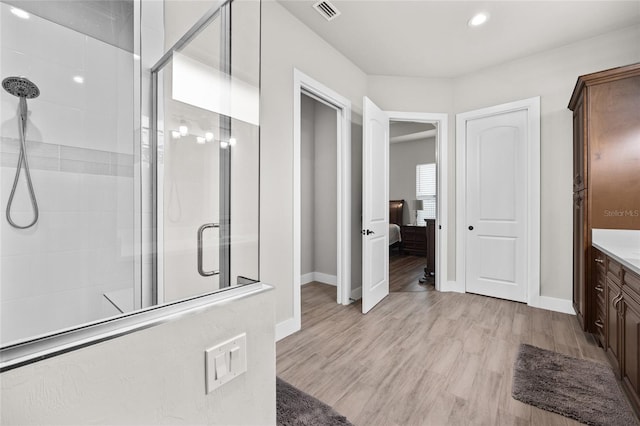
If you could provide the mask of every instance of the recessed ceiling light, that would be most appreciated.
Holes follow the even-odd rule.
[[[11,10],[12,13],[16,16],[22,19],[29,19],[30,16],[29,13],[23,10],[18,8],[12,7]]]
[[[188,127],[185,125],[183,124],[179,126],[179,132],[181,136],[187,136],[188,134]]]
[[[473,27],[479,26],[483,24],[489,19],[489,15],[486,13],[479,13],[475,15],[468,21],[468,26]]]
[[[209,142],[213,141],[214,137],[214,134],[211,132],[206,132],[205,135],[205,139],[208,143]]]
[[[79,83],[77,84],[82,84],[84,82],[84,78],[81,76],[78,75],[73,77],[74,82]]]

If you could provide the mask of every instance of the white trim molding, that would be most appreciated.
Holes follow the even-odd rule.
[[[390,111],[385,111],[391,121],[403,121],[410,122],[431,123],[436,125],[436,157],[437,179],[437,208],[438,210],[436,224],[436,277],[435,288],[439,291],[457,291],[448,280],[448,248],[449,229],[447,225],[448,211],[448,195],[449,191],[448,180],[448,114],[444,113],[425,113]]]
[[[317,282],[328,285],[337,286],[337,276],[323,273],[319,272],[310,272],[301,276],[301,286],[313,282]]]
[[[552,297],[544,296],[539,296],[529,300],[528,305],[532,307],[568,314],[575,315],[575,309],[574,311],[572,300],[561,299]]]
[[[301,155],[301,95],[305,94],[336,109],[337,113],[337,195],[337,245],[336,249],[337,261],[337,275],[336,279],[337,293],[336,303],[346,305],[350,303],[349,299],[351,290],[351,176],[350,172],[351,164],[351,101],[294,67],[293,72],[293,318],[280,324],[276,328],[277,337],[279,332],[290,334],[301,329],[301,298],[300,294],[301,272]]]
[[[456,242],[456,272],[457,288],[466,291],[466,261],[465,244],[466,180],[466,124],[468,120],[481,118],[501,113],[523,110],[527,111],[527,123],[528,133],[527,156],[528,161],[527,174],[527,283],[527,303],[532,306],[550,306],[557,307],[560,312],[564,312],[564,300],[540,296],[540,96],[458,114],[456,116],[456,221],[457,225]]]
[[[362,286],[360,285],[359,287],[352,289],[350,298],[351,296],[352,301],[356,301],[362,298]]]
[[[300,330],[301,328],[300,324],[297,322],[295,316],[286,320],[276,324],[275,331],[275,338],[276,342]]]

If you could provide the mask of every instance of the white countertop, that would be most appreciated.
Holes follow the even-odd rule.
[[[599,229],[592,229],[592,245],[625,266],[630,270],[640,275],[640,230],[621,230]]]

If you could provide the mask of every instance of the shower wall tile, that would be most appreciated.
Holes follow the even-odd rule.
[[[26,21],[15,18],[4,3],[0,3],[0,73],[2,78],[11,75],[25,75],[39,86],[42,95],[28,102],[27,153],[41,218],[34,227],[26,230],[13,229],[3,217],[15,172],[19,150],[17,113],[18,99],[2,90],[0,94],[0,303],[0,335],[3,343],[25,336],[32,336],[99,319],[112,312],[105,307],[103,293],[130,287],[134,284],[134,179],[134,121],[133,54],[34,16]],[[28,223],[34,216],[22,173],[11,214],[17,223]],[[73,81],[75,75],[85,79],[81,85]]]
[[[2,3],[0,12],[2,32],[2,45],[13,49],[45,60],[50,63],[70,66],[79,68],[83,66],[83,58],[76,53],[83,49],[84,35],[47,21],[36,16],[32,16],[31,19],[25,20],[15,17],[10,11],[10,6]]]
[[[70,327],[79,324],[96,320],[100,318],[102,309],[101,302],[102,295],[94,288],[83,288],[74,290],[63,291],[34,297],[18,299],[1,303],[0,333],[4,342],[10,342],[18,339],[23,336],[34,336]],[[47,322],[41,321],[43,317],[47,318]]]
[[[83,161],[70,160],[62,159],[60,162],[60,170],[64,172],[70,172],[91,174],[95,174],[106,175],[110,174],[110,165],[108,164],[87,162]]]
[[[82,146],[88,148],[106,151],[117,151],[117,127],[116,122],[117,116],[115,112],[106,110],[103,112],[97,112],[87,111],[85,117],[84,121],[80,126],[87,138],[82,145],[72,144],[75,146]]]
[[[60,146],[60,158],[66,160],[70,160],[91,163],[111,164],[112,154],[111,152],[90,149],[65,146]]]
[[[59,159],[55,158],[39,157],[40,156],[29,155],[27,160],[30,170],[40,169],[41,170],[59,170]],[[5,167],[17,167],[19,156],[19,154],[2,153],[1,155],[0,166]]]
[[[60,154],[60,147],[56,145],[28,140],[26,142],[27,150],[30,156],[35,156],[49,158],[58,158]],[[20,150],[20,143],[19,139],[7,138],[2,137],[0,144],[0,152],[14,154],[18,154]]]

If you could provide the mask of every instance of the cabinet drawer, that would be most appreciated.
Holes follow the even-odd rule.
[[[625,268],[624,271],[624,276],[623,281],[625,286],[629,289],[636,293],[636,299],[640,300],[640,276],[630,271]]]
[[[605,255],[601,252],[595,248],[593,248],[593,252],[594,270],[597,273],[601,272],[603,274],[607,273],[606,272],[605,266],[606,264],[606,255]]]
[[[619,263],[612,259],[608,257],[607,258],[607,276],[614,279],[619,284],[622,277],[622,267]]]

